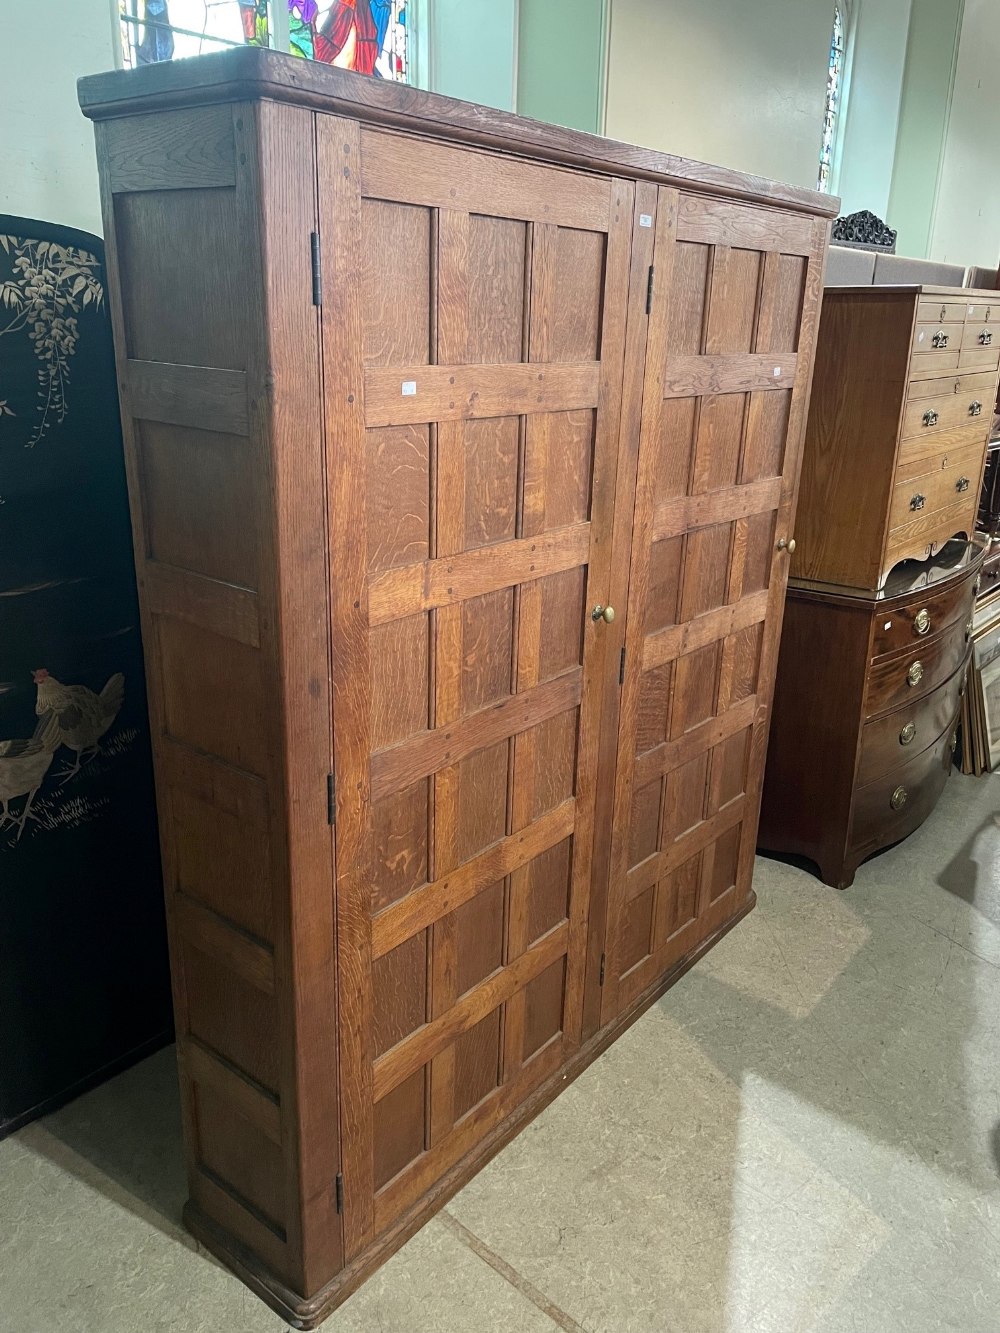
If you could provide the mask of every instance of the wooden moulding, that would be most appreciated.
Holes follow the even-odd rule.
[[[472,104],[447,100],[401,84],[364,77],[326,65],[315,68],[310,63],[263,49],[246,47],[200,57],[197,61],[165,62],[132,71],[90,75],[78,81],[78,96],[85,115],[97,120],[178,105],[270,99],[281,100],[429,136],[478,145],[602,173],[619,174],[697,189],[700,185],[713,193],[827,217],[837,216],[839,199],[816,191],[773,182],[761,177],[697,162]]]
[[[190,1200],[183,1211],[186,1228],[296,1330],[315,1329],[500,1151],[656,1001],[756,906],[756,895],[751,891],[736,912],[638,997],[621,1014],[578,1048],[569,1061],[559,1066],[545,1082],[423,1194],[420,1199],[394,1226],[310,1299],[304,1300],[266,1271],[254,1255],[219,1228]]]

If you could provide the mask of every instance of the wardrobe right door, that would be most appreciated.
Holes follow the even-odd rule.
[[[814,350],[828,223],[795,213],[692,195],[665,188],[658,190],[643,390],[615,785],[601,1022],[613,1018],[748,904],[770,702],[787,574],[787,557]]]

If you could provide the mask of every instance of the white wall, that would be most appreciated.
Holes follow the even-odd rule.
[[[1000,75],[1000,3],[996,0],[965,0],[953,94],[946,132],[929,248],[930,259],[995,268],[1000,256],[1000,151],[997,138],[998,79]]]
[[[887,216],[898,129],[912,0],[855,0],[855,14],[851,45],[850,76],[838,169],[833,187],[841,196],[844,215],[867,208],[884,220]]]
[[[808,187],[816,186],[833,12],[831,0],[639,0],[612,0],[606,114],[607,135]]]
[[[0,33],[5,54],[0,89],[0,211],[69,225],[100,234],[102,230],[92,124],[81,115],[76,98],[76,78],[115,67],[113,0],[61,0],[50,14],[20,0],[0,0]],[[41,34],[50,33],[43,49],[39,44]]]

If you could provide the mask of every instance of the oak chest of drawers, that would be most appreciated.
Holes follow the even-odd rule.
[[[965,675],[969,620],[982,553],[972,540],[1000,363],[1000,294],[936,286],[827,288],[822,309],[814,386],[804,446],[801,488],[765,778],[759,845],[766,850],[804,855],[816,863],[825,882],[846,888],[865,857],[913,832],[932,810],[949,771],[951,741]]]
[[[866,857],[912,833],[933,809],[950,771],[955,728],[966,677],[972,609],[982,549],[953,542],[927,564],[908,562],[889,575],[880,594],[823,591],[798,585],[789,589],[780,652],[758,843],[767,850],[806,856],[815,863],[824,882],[844,889],[852,883],[857,867]]]
[[[972,537],[1000,364],[1000,293],[937,287],[827,288],[824,300],[796,526],[797,547],[791,565],[791,578],[874,591],[882,587],[890,570],[902,560],[931,558],[952,536]]]

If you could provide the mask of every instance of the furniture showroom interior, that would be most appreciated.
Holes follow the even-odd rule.
[[[0,1333],[643,1333],[1000,1333],[1000,784],[1000,54],[1000,0],[49,0],[0,0],[0,1093]]]

